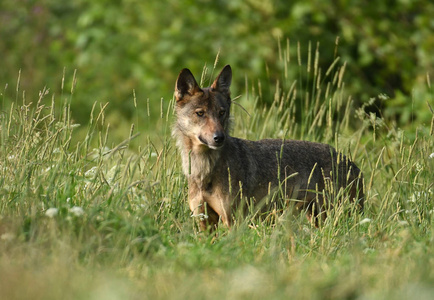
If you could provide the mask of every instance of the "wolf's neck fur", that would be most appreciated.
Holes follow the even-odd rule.
[[[220,157],[221,150],[216,150],[210,149],[205,146],[194,146],[194,145],[190,138],[186,137],[181,134],[176,134],[176,128],[174,134],[177,140],[177,145],[181,152],[182,164],[182,168],[184,173],[188,178],[198,182],[202,182],[205,183],[210,180],[210,176],[217,162]]]

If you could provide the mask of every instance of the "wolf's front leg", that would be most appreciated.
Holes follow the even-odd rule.
[[[189,200],[189,202],[192,215],[199,223],[200,231],[204,231],[208,230],[213,231],[217,228],[219,220],[219,215],[209,206],[207,202],[203,201],[203,199],[197,199],[200,197],[197,197]]]
[[[193,218],[198,221],[199,225],[201,231],[206,231],[208,228],[210,231],[214,231],[217,228],[219,220],[219,215],[215,212],[213,208],[208,205],[204,198],[202,191],[198,188],[196,184],[189,184],[189,204],[192,215]]]
[[[217,217],[216,221],[218,222],[220,218],[223,224],[230,228],[232,224],[232,212],[230,200],[228,193],[225,194],[218,189],[214,189],[213,193],[206,193],[205,200],[209,212],[210,211]]]

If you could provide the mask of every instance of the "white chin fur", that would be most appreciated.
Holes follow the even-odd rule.
[[[219,149],[224,145],[218,146],[206,145],[211,149],[213,150],[217,150]]]
[[[219,146],[211,145],[205,142],[205,140],[203,140],[199,137],[196,139],[202,144],[200,145],[205,146],[209,148],[209,149],[216,150],[220,149],[224,144],[223,144]]]

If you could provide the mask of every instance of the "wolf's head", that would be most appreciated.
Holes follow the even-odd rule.
[[[177,120],[175,127],[182,133],[183,137],[188,139],[193,149],[211,149],[216,150],[223,146],[229,130],[229,118],[231,102],[230,93],[230,88],[232,77],[232,71],[230,66],[226,65],[217,77],[211,86],[207,88],[200,88],[191,72],[187,69],[183,69],[180,73],[176,82],[175,91]]]

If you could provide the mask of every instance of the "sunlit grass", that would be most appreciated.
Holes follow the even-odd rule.
[[[289,61],[290,48],[282,49],[280,81],[253,83],[246,79],[246,88],[233,87],[234,96],[250,115],[234,105],[232,109],[234,117],[233,135],[245,138],[296,138],[329,143],[351,156],[365,174],[366,206],[364,215],[348,214],[349,204],[331,212],[330,216],[318,229],[311,225],[301,213],[277,212],[237,221],[233,231],[222,227],[212,236],[197,232],[188,209],[186,180],[180,169],[180,160],[170,133],[173,109],[161,99],[150,101],[162,108],[155,129],[159,135],[138,132],[132,123],[119,143],[109,139],[114,130],[106,117],[104,105],[95,104],[86,128],[82,129],[71,119],[70,102],[74,92],[65,92],[60,99],[43,89],[38,99],[31,99],[17,87],[15,99],[3,99],[4,106],[1,111],[0,206],[0,299],[155,299],[285,299],[412,298],[428,299],[434,291],[433,254],[434,202],[434,159],[433,124],[420,124],[418,131],[409,134],[403,129],[395,128],[391,120],[365,113],[363,108],[357,108],[345,91],[345,63],[335,56],[328,70],[319,70],[316,64],[319,51],[310,47],[306,58],[299,53]],[[261,90],[266,84],[274,95],[267,108],[259,104],[268,100]],[[289,74],[289,67],[297,67],[302,75],[294,80]],[[299,61],[310,60],[309,71]]]

